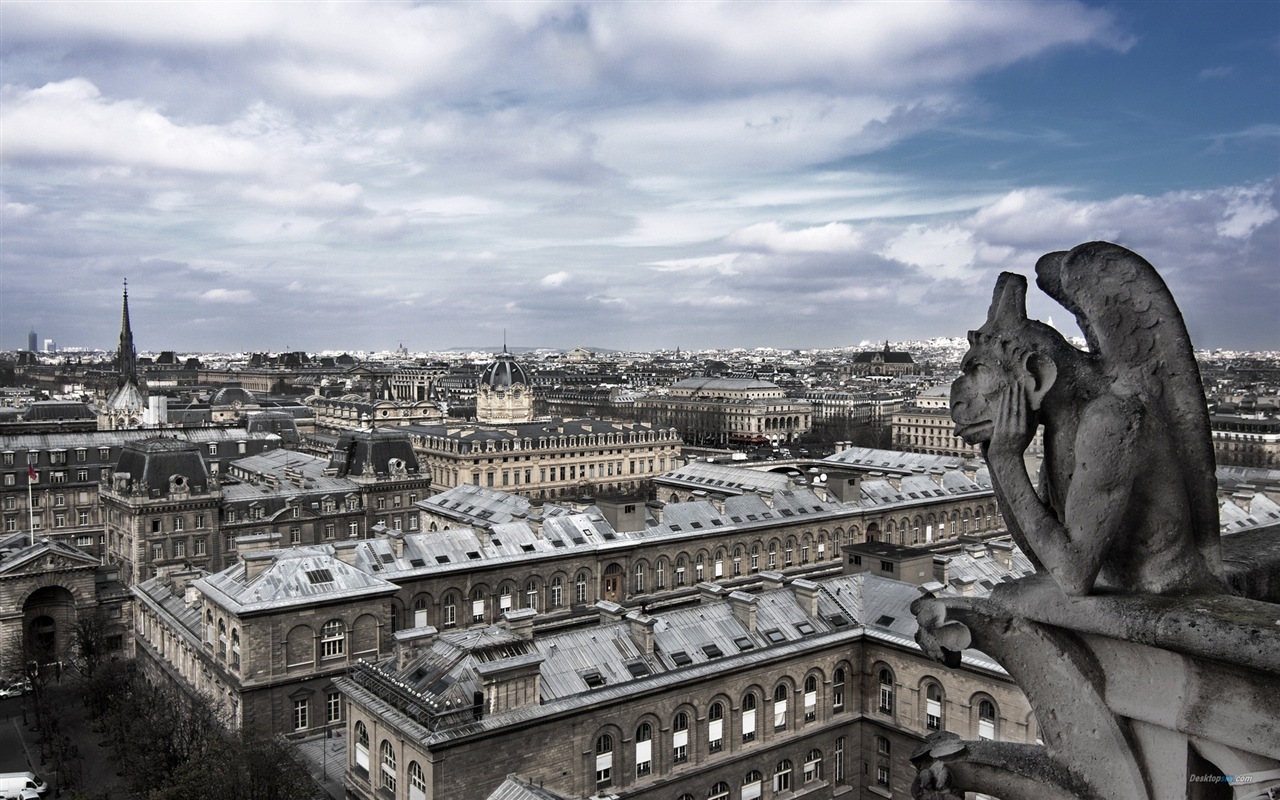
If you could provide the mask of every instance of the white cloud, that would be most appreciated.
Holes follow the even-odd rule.
[[[1259,188],[1237,190],[1230,197],[1222,220],[1216,228],[1218,235],[1235,239],[1244,239],[1262,226],[1277,219],[1280,215],[1273,203],[1273,193]]]
[[[764,250],[777,253],[846,253],[855,251],[861,246],[862,237],[847,224],[835,223],[786,232],[775,221],[753,225],[733,233],[728,239],[729,243],[739,247]]]
[[[975,269],[975,261],[978,251],[971,232],[953,224],[936,227],[920,225],[911,225],[886,245],[880,255],[925,270],[929,277],[947,279],[972,280],[980,275]]]
[[[555,287],[563,285],[570,277],[570,273],[563,271],[559,271],[545,276],[541,279],[540,284],[546,287]]]
[[[652,263],[652,268],[661,272],[712,271],[728,276],[739,274],[739,270],[735,267],[735,263],[739,260],[740,254],[734,253],[728,253],[716,255],[665,260]]]
[[[250,290],[244,289],[225,289],[219,288],[205,291],[199,296],[203,300],[214,303],[237,304],[246,304],[254,302],[256,298]]]
[[[250,185],[244,189],[243,195],[246,199],[272,206],[291,209],[315,209],[351,207],[359,205],[363,196],[362,186],[353,183],[341,185],[330,181],[314,183],[305,187],[266,187],[259,184]]]
[[[227,136],[212,125],[178,126],[156,109],[138,101],[114,101],[103,98],[95,85],[80,77],[48,84],[33,90],[5,87],[4,155],[6,159],[47,158],[219,174],[243,173],[264,167],[263,155],[250,143]]]

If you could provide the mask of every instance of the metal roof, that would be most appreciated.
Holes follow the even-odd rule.
[[[269,559],[271,563],[251,578],[245,563],[238,563],[220,572],[193,582],[200,591],[235,614],[240,615],[292,606],[311,606],[317,603],[394,593],[399,589],[396,585],[348,564],[335,557],[333,546],[323,545],[244,554],[245,560]]]

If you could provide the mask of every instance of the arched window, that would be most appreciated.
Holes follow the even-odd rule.
[[[455,593],[451,592],[445,595],[443,610],[443,624],[446,629],[457,626],[457,606],[458,598]]]
[[[537,580],[531,579],[526,583],[524,608],[528,609],[537,610],[538,592]]]
[[[838,668],[834,671],[833,682],[833,689],[832,706],[833,712],[841,712],[844,708],[845,672],[844,668]]]
[[[596,788],[600,789],[610,786],[612,782],[613,748],[613,738],[608,734],[601,734],[596,741],[595,749],[596,755],[595,770]]]
[[[803,772],[803,782],[807,784],[813,781],[818,781],[822,779],[822,765],[823,755],[821,749],[813,748],[806,755]]]
[[[763,776],[758,770],[752,770],[744,776],[741,794],[742,800],[758,800],[762,795],[762,790]]]
[[[396,757],[394,749],[389,741],[383,740],[380,747],[381,757],[381,786],[393,794],[396,788]]]
[[[367,776],[370,767],[369,754],[369,738],[368,729],[362,721],[357,721],[354,726],[355,730],[355,759],[357,767],[363,769]]]
[[[707,794],[708,800],[728,800],[729,794],[729,785],[725,782],[721,781],[713,785]]]
[[[710,707],[708,715],[708,752],[720,752],[723,748],[723,703],[715,702]]]
[[[665,590],[665,581],[666,561],[664,557],[658,561],[655,568],[655,585],[657,590]]]
[[[429,606],[428,599],[424,596],[415,597],[413,608],[414,612],[413,627],[423,627],[429,625],[428,610]]]
[[[818,684],[817,677],[813,675],[809,675],[805,680],[804,687],[804,718],[805,722],[811,722],[816,720],[816,713],[817,691]]]
[[[926,728],[932,731],[943,730],[943,696],[941,686],[936,683],[929,683],[926,688]]]
[[[749,692],[742,698],[742,719],[741,723],[742,733],[742,742],[748,742],[753,741],[756,737],[756,719],[757,701],[756,696],[753,692]]]
[[[892,715],[894,707],[894,681],[892,673],[887,668],[883,668],[878,672],[879,686],[879,703],[878,707],[880,712]]]
[[[982,699],[978,705],[978,734],[980,739],[992,740],[996,738],[996,720],[997,716],[995,706],[993,702],[987,699]]]
[[[418,762],[412,761],[409,765],[408,771],[409,785],[409,800],[426,800],[426,781],[424,772]]]
[[[322,629],[321,640],[321,652],[322,658],[337,657],[343,655],[345,648],[344,624],[337,619],[326,622]]]
[[[688,760],[688,742],[689,716],[684,712],[678,712],[674,718],[672,739],[673,745],[673,762],[679,764]]]
[[[686,585],[686,560],[684,556],[678,556],[676,562],[674,573],[675,586],[680,587]]]
[[[485,620],[486,604],[486,596],[484,588],[478,587],[472,591],[471,598],[471,620],[474,624]]]
[[[219,619],[218,624],[218,653],[219,657],[225,660],[227,653],[228,643],[227,630],[225,621]]]
[[[652,726],[646,722],[639,725],[636,731],[635,744],[635,752],[636,774],[637,778],[649,775],[652,771],[652,743],[653,733]]]
[[[780,731],[786,729],[787,715],[787,703],[790,692],[789,687],[785,684],[779,684],[775,689],[773,696],[773,725],[775,731]]]
[[[231,668],[238,671],[240,669],[241,661],[240,634],[234,627],[231,631]]]
[[[788,760],[783,760],[776,765],[773,778],[773,791],[776,793],[790,791],[792,782],[791,778],[792,768],[792,763]]]
[[[575,602],[579,604],[585,603],[587,598],[587,576],[585,572],[581,572],[576,576],[575,583]]]
[[[499,614],[511,610],[513,606],[513,592],[511,584],[503,584],[499,590]]]
[[[563,603],[563,579],[559,576],[554,576],[551,582],[550,597],[550,608],[558,609],[562,607]]]
[[[646,591],[645,581],[646,583],[645,565],[642,563],[636,563],[634,573],[634,591],[637,593],[642,593]]]

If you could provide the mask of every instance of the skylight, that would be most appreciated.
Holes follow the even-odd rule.
[[[310,583],[314,584],[321,583],[329,583],[334,581],[334,577],[331,570],[327,568],[319,568],[321,569],[307,570],[305,573]]]

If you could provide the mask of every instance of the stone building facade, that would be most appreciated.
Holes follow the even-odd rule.
[[[949,730],[1014,741],[1034,741],[1037,728],[1023,696],[992,661],[968,652],[959,670],[943,670],[922,657],[910,639],[912,586],[865,575],[838,577],[819,582],[768,575],[758,595],[703,585],[699,605],[650,615],[601,601],[597,625],[569,632],[539,632],[522,611],[508,613],[500,624],[454,634],[423,626],[398,633],[395,653],[335,681],[347,704],[347,787],[357,798],[471,798],[493,791],[510,772],[564,796],[645,798],[876,797],[907,796],[914,772],[907,759],[930,730]]]
[[[26,530],[34,520],[36,533],[104,558],[107,550],[104,509],[99,497],[100,485],[109,485],[126,444],[157,436],[156,431],[132,430],[52,434],[0,435],[0,532],[9,533]],[[243,430],[216,428],[165,429],[163,436],[194,444],[200,452],[210,475],[223,471],[231,460],[281,447],[281,438],[267,433],[247,433]],[[33,515],[28,511],[28,464],[37,475],[31,494]]]
[[[532,498],[542,499],[600,493],[619,493],[635,491],[654,477],[678,465],[682,442],[676,430],[642,424],[585,419],[555,420],[507,425],[467,425],[409,426],[404,429],[410,434],[422,468],[430,475],[433,485],[441,489],[468,483],[495,488]]]
[[[661,393],[653,393],[635,400],[632,408],[637,418],[676,428],[689,443],[726,445],[731,443],[750,444],[791,442],[811,429],[813,412],[809,401],[787,398],[780,387],[767,381],[741,378],[691,378],[678,381]]]
[[[0,678],[24,671],[28,664],[71,666],[78,628],[84,631],[79,635],[95,637],[103,658],[126,657],[132,650],[129,613],[130,597],[114,569],[103,566],[96,557],[59,541],[20,533],[0,535]]]

